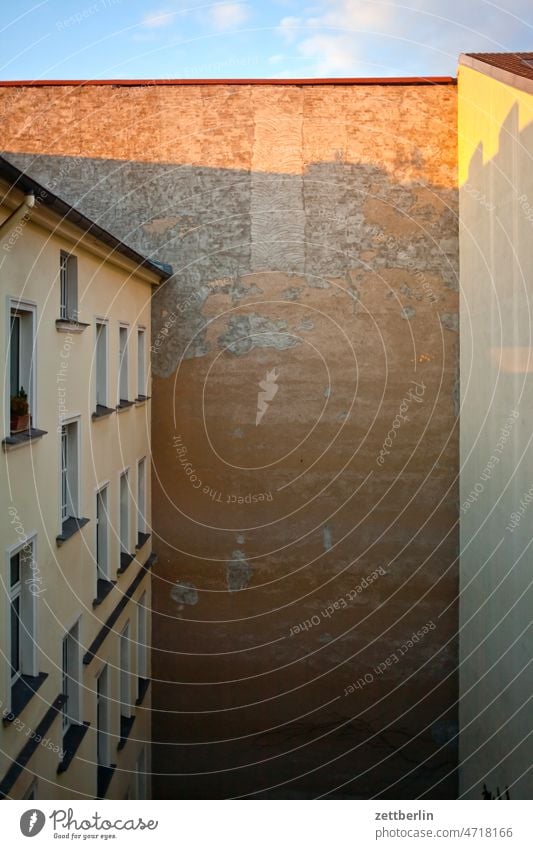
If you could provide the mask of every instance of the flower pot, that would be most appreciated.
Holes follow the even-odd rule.
[[[24,415],[19,415],[11,416],[10,423],[10,427],[11,433],[17,433],[29,430],[30,426],[30,414],[28,413]]]

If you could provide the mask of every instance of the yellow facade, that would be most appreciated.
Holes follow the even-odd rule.
[[[160,281],[154,270],[143,268],[37,202],[29,219],[24,218],[15,233],[2,233],[0,272],[0,346],[5,355],[0,520],[2,555],[0,710],[0,787],[8,798],[96,798],[99,744],[108,752],[99,760],[110,769],[99,772],[108,797],[123,798],[149,794],[150,752],[150,571],[151,559],[150,516],[150,400],[149,375],[150,303],[153,286]],[[25,321],[28,316],[34,320],[31,384],[32,428],[46,433],[15,445],[10,430],[10,359],[15,357],[11,336],[13,304]],[[65,688],[63,668],[78,669],[71,705],[78,704],[75,726],[89,724],[66,771],[61,772],[67,718],[57,699]],[[75,422],[69,452],[69,496],[85,523],[64,542],[62,508],[62,424]],[[77,257],[77,320],[60,321],[60,252]],[[107,326],[107,414],[96,419],[96,320]],[[15,670],[11,644],[21,639],[20,679],[32,684],[42,672],[46,677],[21,711],[14,703]],[[106,522],[101,523],[107,537],[106,574],[97,585],[97,491],[107,485]],[[135,402],[119,410],[119,326],[127,328],[127,399]],[[20,637],[11,633],[11,585],[22,588],[19,604],[26,613]],[[22,193],[2,184],[1,223],[23,199]],[[97,720],[97,677],[107,663],[107,678],[101,717]],[[70,661],[63,661],[63,638],[78,622],[78,647],[69,642]],[[120,747],[121,715],[128,712],[135,717],[126,741]],[[20,759],[31,740],[34,748],[23,770],[13,772],[13,763]],[[12,561],[23,550],[19,584],[14,584]],[[128,472],[126,497],[120,505],[120,474]],[[142,364],[139,359],[140,330],[144,330]],[[42,721],[50,723],[44,736],[38,733]],[[134,556],[121,558],[121,533],[122,547]],[[102,732],[97,745],[97,724]],[[138,465],[144,458],[144,473]],[[129,632],[120,638],[129,622]]]
[[[533,649],[531,629],[531,532],[532,468],[531,419],[533,412],[533,370],[531,272],[533,260],[533,82],[524,77],[509,82],[509,73],[465,56],[459,69],[459,116],[461,343],[460,582],[460,798],[481,799],[484,783],[491,794],[508,787],[511,798],[529,799],[533,792],[531,753],[527,741],[531,728],[531,676],[527,666]]]

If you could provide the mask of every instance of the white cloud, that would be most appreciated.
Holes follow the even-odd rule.
[[[285,17],[280,20],[278,30],[285,43],[293,45],[294,54],[314,62],[313,73],[319,75],[351,75],[356,65],[379,68],[390,74],[417,74],[454,73],[459,53],[479,50],[492,51],[527,50],[533,34],[533,5],[530,0],[486,0],[437,0],[323,0],[304,11],[305,17]]]
[[[318,34],[302,40],[298,46],[298,52],[304,57],[317,60],[314,68],[316,75],[321,76],[337,75],[344,76],[353,76],[359,58],[354,40],[348,37],[325,34]]]
[[[282,18],[278,28],[285,41],[290,44],[295,41],[300,33],[298,31],[303,24],[303,20],[300,18],[292,16],[287,16]]]
[[[228,30],[242,25],[249,18],[249,8],[247,4],[239,3],[223,3],[213,7],[210,14],[211,21],[218,30]]]
[[[146,15],[141,22],[143,27],[150,29],[153,29],[170,25],[173,21],[176,13],[168,10],[157,10]]]

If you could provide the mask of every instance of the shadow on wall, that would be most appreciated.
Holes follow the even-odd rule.
[[[533,792],[529,738],[531,734],[531,681],[529,653],[524,650],[531,625],[531,569],[527,554],[532,538],[528,518],[532,469],[528,458],[531,439],[531,374],[533,370],[531,291],[531,269],[533,262],[533,123],[520,130],[519,107],[509,89],[510,110],[498,129],[497,153],[485,163],[482,143],[477,148],[469,164],[468,177],[461,189],[461,288],[462,292],[461,423],[461,667],[461,793],[467,798],[480,798],[485,781],[490,792],[509,787],[511,798],[530,799]]]
[[[407,180],[395,182],[384,168],[344,161],[310,164],[302,175],[84,159],[16,155],[9,157],[42,178],[69,173],[60,193],[139,250],[174,266],[175,276],[154,295],[152,353],[153,527],[158,563],[153,584],[154,795],[163,798],[269,797],[448,798],[456,795],[457,629],[457,217],[455,189]]]

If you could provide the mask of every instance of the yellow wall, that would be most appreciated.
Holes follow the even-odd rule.
[[[483,782],[491,792],[509,785],[511,798],[532,798],[533,778],[526,739],[531,727],[531,715],[526,704],[531,692],[531,678],[525,668],[533,649],[533,638],[527,627],[531,617],[531,526],[533,511],[525,497],[533,483],[533,447],[530,440],[533,411],[532,283],[533,247],[533,96],[467,67],[459,67],[459,123],[461,328],[460,497],[461,550],[460,607],[460,794],[466,798],[481,798]]]

